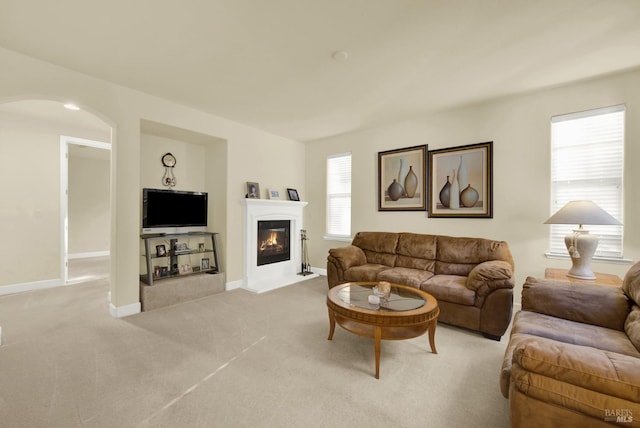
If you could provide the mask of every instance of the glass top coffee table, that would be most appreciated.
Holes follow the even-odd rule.
[[[398,340],[414,338],[429,332],[429,342],[432,353],[437,354],[435,343],[435,332],[439,311],[438,302],[434,297],[424,291],[407,286],[392,283],[390,295],[378,304],[369,301],[369,296],[374,295],[374,288],[379,284],[376,282],[352,282],[336,286],[329,290],[327,297],[327,303],[330,325],[328,340],[332,340],[336,322],[346,330],[358,335],[374,339],[375,353],[375,377],[379,380],[380,356],[381,340]]]

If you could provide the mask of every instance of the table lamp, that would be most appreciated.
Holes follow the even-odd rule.
[[[544,224],[579,224],[578,229],[574,229],[573,232],[565,236],[565,244],[572,261],[572,266],[567,275],[567,276],[580,279],[594,279],[596,278],[590,267],[592,259],[597,247],[599,239],[598,236],[589,234],[589,231],[583,228],[583,224],[596,225],[620,225],[620,222],[593,202],[588,200],[582,200],[578,201],[570,201],[563,207],[548,219]]]

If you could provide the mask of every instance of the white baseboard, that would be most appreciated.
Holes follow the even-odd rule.
[[[112,317],[117,318],[121,318],[137,314],[141,312],[141,306],[140,301],[132,304],[117,307],[111,303],[109,305],[109,311]]]
[[[317,275],[327,276],[327,273],[326,268],[316,268],[312,267],[311,270],[314,273],[319,274]]]
[[[98,257],[105,257],[110,255],[110,251],[106,250],[108,251],[89,252],[79,253],[68,254],[68,258],[69,260],[76,259],[93,258]]]
[[[238,280],[234,281],[226,282],[225,287],[225,291],[228,291],[240,288],[243,288],[244,282],[243,284],[243,280]]]
[[[0,286],[0,295],[12,294],[43,289],[51,288],[60,286],[65,285],[61,279],[53,279],[51,280],[47,280],[24,283],[6,285],[4,286]]]

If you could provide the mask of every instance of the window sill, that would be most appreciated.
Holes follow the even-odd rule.
[[[324,238],[322,239],[333,241],[348,242],[352,242],[352,237],[348,236],[327,235],[326,235],[322,237]]]
[[[623,258],[611,257],[593,257],[591,261],[602,262],[612,263],[619,264],[632,264],[633,260]],[[546,258],[551,259],[557,259],[570,260],[569,254],[548,253],[548,252],[544,254]]]

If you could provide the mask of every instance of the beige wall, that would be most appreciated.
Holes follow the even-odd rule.
[[[308,143],[306,155],[307,192],[317,208],[306,213],[306,220],[310,235],[309,248],[312,266],[325,267],[327,249],[348,243],[324,240],[325,180],[326,155],[352,151],[352,233],[363,230],[406,231],[420,233],[484,237],[508,241],[515,258],[518,289],[528,275],[543,276],[545,267],[570,267],[570,261],[547,259],[549,226],[542,224],[550,215],[550,171],[549,167],[550,118],[555,115],[616,104],[626,104],[626,111],[624,257],[634,260],[640,259],[640,191],[636,183],[640,182],[640,170],[634,166],[640,158],[640,70],[595,80],[436,114],[371,130]],[[482,142],[494,141],[494,219],[432,219],[424,212],[377,212],[377,152],[427,143],[430,150]],[[593,270],[623,275],[630,265],[624,264],[593,262]]]
[[[217,204],[214,213],[224,209],[224,215],[218,216],[226,221],[223,247],[225,252],[227,281],[240,281],[243,274],[243,204],[245,181],[257,181],[264,187],[297,187],[304,198],[304,149],[303,144],[195,110],[56,66],[0,48],[0,63],[13,65],[0,68],[0,103],[22,99],[39,98],[61,101],[73,101],[86,110],[105,120],[112,127],[113,135],[111,194],[111,295],[112,311],[118,315],[134,310],[139,301],[139,266],[140,200],[142,154],[141,145],[141,120],[147,120],[207,135],[226,142],[226,147],[206,150],[205,158],[218,165],[220,157],[226,158],[226,175],[222,180],[216,173],[206,174],[205,181],[216,184],[216,194],[225,198]],[[12,157],[21,150],[12,145],[7,150]],[[214,219],[214,228],[221,227],[220,220]]]
[[[110,154],[108,150],[93,148],[86,148],[81,151],[105,152],[101,157],[69,156],[68,169],[68,253],[70,257],[87,253],[105,253],[109,251],[110,243],[110,233],[109,229],[110,221],[109,195],[110,191]]]

